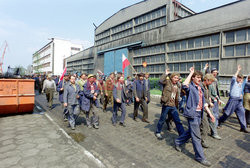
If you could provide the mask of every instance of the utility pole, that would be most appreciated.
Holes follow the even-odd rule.
[[[5,45],[4,49],[1,60],[0,61],[0,74],[3,74],[3,68],[2,68],[4,57],[6,50],[6,49],[8,46],[7,42],[5,40]]]

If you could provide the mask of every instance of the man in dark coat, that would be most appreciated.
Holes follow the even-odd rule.
[[[97,98],[100,92],[100,90],[95,82],[96,78],[93,74],[89,74],[88,77],[88,81],[84,84],[83,89],[83,90],[81,93],[82,97],[81,104],[81,109],[85,111],[86,113],[87,126],[90,128],[94,127],[96,129],[100,128],[99,127],[99,118],[97,114],[98,114],[99,108],[99,102]]]
[[[143,116],[142,121],[145,122],[149,123],[148,118],[148,106],[147,102],[148,100],[146,90],[144,78],[144,74],[142,73],[141,73],[137,75],[139,79],[136,80],[133,85],[133,92],[135,101],[134,102],[134,116],[133,118],[136,122],[137,120],[138,110],[140,105],[142,105],[143,112]]]

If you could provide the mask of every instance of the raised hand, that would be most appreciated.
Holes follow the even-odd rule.
[[[194,73],[194,67],[192,67],[188,70],[192,73]]]
[[[236,70],[241,71],[242,68],[241,65],[238,65],[238,69]]]
[[[166,75],[168,75],[170,73],[168,67],[165,71]]]

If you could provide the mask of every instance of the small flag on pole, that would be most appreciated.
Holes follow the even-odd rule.
[[[122,56],[122,66],[123,74],[125,69],[125,68],[130,65],[130,62],[129,61],[123,53]]]
[[[66,66],[60,78],[60,81],[64,79],[63,78],[67,70],[67,68]]]

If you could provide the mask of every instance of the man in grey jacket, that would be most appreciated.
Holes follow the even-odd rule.
[[[80,87],[76,84],[75,83],[75,77],[71,75],[70,82],[67,86],[64,91],[63,100],[64,98],[64,106],[69,109],[68,119],[71,129],[74,130],[75,128],[75,122],[76,116],[79,114],[80,110],[79,105],[79,101],[80,95],[79,97]]]

